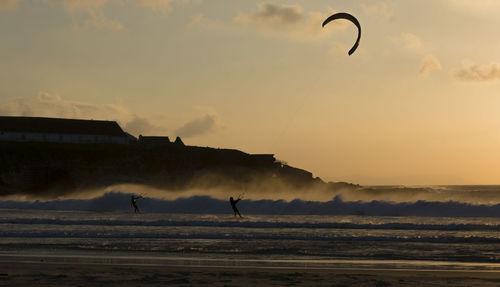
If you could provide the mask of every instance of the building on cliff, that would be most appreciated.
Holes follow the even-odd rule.
[[[134,137],[123,131],[119,125],[114,121],[86,120],[68,119],[52,118],[30,117],[0,116],[0,141],[35,142],[83,143],[92,143],[90,144],[100,143],[127,144],[134,140]]]
[[[180,137],[176,137],[175,141],[171,142],[168,136],[147,136],[139,135],[138,141],[137,142],[141,145],[147,147],[157,147],[162,146],[175,145],[184,147],[185,145]]]
[[[170,145],[172,144],[168,136],[147,136],[139,135],[138,142],[140,144],[144,146],[151,147],[161,146]]]
[[[185,146],[185,145],[179,136],[177,136],[174,142],[174,144],[181,146]]]

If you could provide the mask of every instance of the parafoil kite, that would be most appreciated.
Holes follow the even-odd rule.
[[[357,39],[353,47],[349,50],[348,54],[350,55],[356,50],[359,45],[361,36],[361,27],[359,22],[355,17],[350,14],[342,12],[341,13],[337,13],[330,16],[323,22],[322,27],[323,27],[330,22],[337,19],[345,19],[350,21],[357,26],[358,30],[358,34]]]

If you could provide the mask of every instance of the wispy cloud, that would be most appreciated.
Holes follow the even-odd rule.
[[[107,0],[54,0],[50,1],[46,0],[45,3],[55,5],[53,4],[58,4],[69,10],[82,9],[94,8],[98,7],[102,7],[109,3],[111,1]]]
[[[393,3],[385,2],[376,2],[378,3],[368,4],[361,4],[361,7],[364,13],[367,15],[378,19],[387,21],[388,20],[392,20],[394,17],[396,9],[395,10],[395,6]]]
[[[173,10],[173,5],[176,3],[183,3],[185,4],[191,2],[193,2],[189,0],[134,0],[128,1],[142,7],[144,7],[149,8],[154,11],[162,14],[167,15]]]
[[[189,26],[198,26],[200,25],[206,20],[204,14],[199,14],[192,16],[190,19]]]
[[[500,64],[496,63],[484,64],[476,64],[469,60],[463,60],[462,68],[454,70],[453,75],[456,80],[467,82],[485,82],[489,81],[500,80]]]
[[[194,119],[187,122],[180,128],[175,131],[176,135],[182,137],[191,137],[198,136],[206,134],[217,131],[220,127],[220,120],[218,114],[214,110],[205,108],[198,108],[200,115]]]
[[[423,46],[421,39],[416,35],[411,33],[406,32],[402,32],[398,37],[394,38],[394,42],[398,45],[401,46],[407,50],[413,52],[420,52]]]
[[[260,26],[265,28],[276,27],[286,25],[291,25],[296,24],[301,21],[304,15],[302,7],[297,5],[280,5],[269,3],[259,3],[257,12],[251,13],[241,13],[234,18],[235,22],[248,24],[252,24]]]
[[[134,117],[128,122],[124,126],[126,131],[133,135],[137,136],[141,134],[144,135],[156,135],[154,136],[162,135],[166,135],[168,130],[168,129],[158,125],[153,124],[150,120],[140,116],[134,115]]]
[[[265,35],[278,36],[282,36],[298,40],[305,39],[315,39],[328,37],[334,31],[341,29],[345,29],[349,24],[345,21],[335,21],[331,23],[327,29],[322,29],[321,24],[328,14],[317,12],[305,12],[302,6],[296,5],[284,5],[268,3],[259,3],[256,11],[250,12],[242,12],[233,18],[233,23],[240,25],[258,28],[261,33]],[[335,12],[331,10],[328,12],[332,13]]]
[[[43,3],[53,7],[62,7],[71,16],[75,30],[104,29],[118,31],[123,29],[124,25],[117,19],[111,19],[106,13],[107,9],[119,7],[148,8],[155,12],[165,15],[170,14],[175,3],[185,4],[198,1],[192,0],[43,0]],[[12,0],[0,0],[3,1],[14,1]]]
[[[418,71],[418,75],[425,77],[429,75],[433,71],[442,69],[441,62],[435,55],[431,53],[434,50],[431,48],[422,41],[420,37],[412,33],[407,32],[403,32],[398,36],[393,38],[393,41],[397,47],[404,50],[408,53],[421,57],[420,64]]]
[[[452,6],[466,11],[475,13],[480,12],[486,12],[491,11],[492,8],[500,8],[500,1],[496,0],[448,0],[448,2],[453,5]]]
[[[440,70],[441,68],[441,64],[439,60],[433,55],[427,55],[422,59],[419,71],[419,75],[423,76],[427,76],[428,75],[434,70]]]
[[[121,23],[116,20],[114,20],[107,18],[102,10],[89,8],[85,13],[87,15],[80,19],[79,20],[80,16],[75,15],[78,13],[74,13],[73,16],[75,20],[73,26],[77,30],[102,29],[113,30],[118,31],[123,29],[125,27]]]
[[[167,130],[159,125],[155,125],[149,120],[136,114],[127,108],[119,104],[109,104],[99,105],[90,103],[71,101],[66,100],[57,95],[45,92],[41,92],[34,98],[21,98],[0,102],[0,115],[5,116],[27,116],[46,117],[69,118],[84,119],[107,120],[118,121],[124,129],[132,134],[137,135],[141,133],[146,134],[164,134]]]
[[[63,99],[57,95],[45,92],[41,92],[34,98],[20,98],[2,102],[0,106],[0,114],[5,115],[34,116],[72,118],[84,118],[107,119],[121,119],[130,113],[126,109],[119,105],[110,104],[104,105],[96,105],[82,102],[68,101]]]
[[[18,9],[20,4],[20,0],[1,0],[0,3],[0,12],[5,11],[14,11]]]
[[[72,20],[74,30],[103,29],[113,30],[117,31],[123,29],[123,25],[117,20],[108,18],[104,11],[106,6],[115,1],[116,0],[45,0],[44,2],[48,5],[54,7],[62,7],[70,16]]]

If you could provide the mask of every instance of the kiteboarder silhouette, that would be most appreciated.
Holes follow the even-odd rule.
[[[137,199],[142,199],[143,197],[139,195],[140,196],[131,195],[131,204],[134,208],[134,212],[137,214],[138,213],[140,214],[141,213],[137,205]]]
[[[238,199],[234,200],[233,197],[230,197],[229,201],[230,201],[231,206],[234,212],[234,216],[236,217],[238,215],[241,219],[242,217],[236,206],[237,203],[241,200],[241,196],[239,196]]]

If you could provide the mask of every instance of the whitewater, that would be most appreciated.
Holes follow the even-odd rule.
[[[241,219],[233,217],[228,201],[203,195],[172,199],[148,198],[138,203],[144,214],[134,214],[129,202],[130,194],[113,191],[104,193],[93,198],[81,199],[24,200],[11,198],[0,200],[0,262],[67,262],[129,264],[167,264],[241,266],[273,266],[307,268],[369,268],[500,271],[500,205],[496,202],[485,204],[480,191],[470,191],[479,201],[474,202],[458,201],[347,201],[335,195],[330,201],[319,202],[297,199],[292,201],[261,199],[243,201],[237,206],[245,217]],[[488,187],[485,194],[492,199],[492,190]]]

